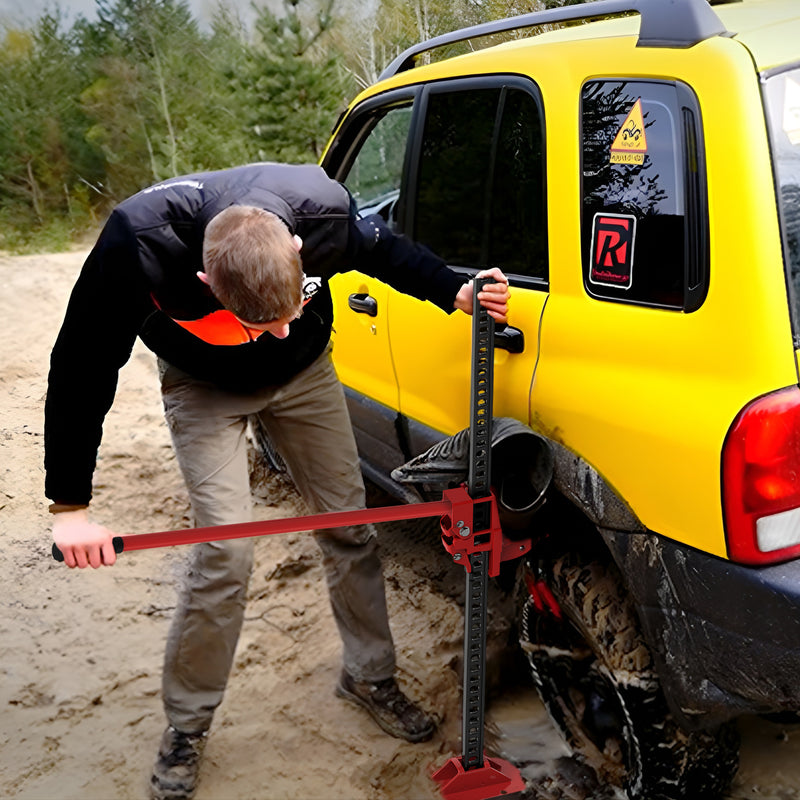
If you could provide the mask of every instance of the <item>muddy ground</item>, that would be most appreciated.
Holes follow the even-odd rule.
[[[43,495],[42,414],[49,352],[85,251],[48,256],[0,257],[0,406],[1,436],[0,527],[3,548],[0,629],[0,797],[33,800],[137,800],[145,797],[150,767],[164,722],[159,699],[160,661],[186,548],[125,553],[114,568],[73,572],[49,558],[49,520]],[[306,533],[259,539],[246,620],[228,692],[210,737],[197,800],[425,800],[439,796],[429,772],[460,751],[460,664],[464,573],[447,559],[429,522],[381,527],[387,590],[399,661],[399,677],[407,691],[442,719],[432,741],[414,746],[383,736],[361,711],[332,696],[339,665],[339,640],[332,621],[316,548]],[[139,345],[122,373],[118,397],[108,419],[96,477],[95,518],[121,533],[136,533],[185,527],[189,522],[187,502],[161,414],[153,356]],[[595,792],[585,783],[528,684],[514,682],[514,661],[503,665],[505,689],[491,695],[486,742],[507,757],[523,756],[533,782],[529,797],[591,797]],[[755,719],[744,719],[741,767],[729,798],[800,799],[800,730]],[[265,518],[302,514],[291,486],[278,476],[259,474],[258,516]],[[502,643],[508,631],[497,616],[493,622],[493,644]]]

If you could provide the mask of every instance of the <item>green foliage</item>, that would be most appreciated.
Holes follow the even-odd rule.
[[[101,160],[83,135],[87,122],[75,99],[84,79],[71,35],[62,31],[59,17],[44,15],[31,31],[8,30],[0,55],[0,84],[3,88],[3,102],[0,106],[0,168],[3,178],[0,188],[0,208],[4,224],[0,247],[7,247],[8,228],[18,229],[24,239],[59,220],[76,229],[86,224],[85,183],[95,180],[102,174]]]
[[[332,14],[333,0],[301,8],[300,0],[283,0],[283,14],[279,16],[266,7],[260,9],[255,24],[257,36],[251,50],[251,57],[241,77],[241,86],[249,101],[248,125],[258,148],[258,159],[290,162],[314,162],[321,156],[333,123],[346,105],[348,93],[353,93],[340,66],[338,54],[325,46],[328,33],[334,24]]]
[[[114,4],[99,0],[99,21],[90,33],[95,54],[95,79],[81,95],[82,107],[94,122],[87,132],[87,138],[102,150],[106,163],[106,181],[109,192],[117,199],[159,180],[190,172],[211,169],[246,156],[237,120],[223,65],[231,44],[220,29],[211,37],[201,32],[184,0],[115,0]],[[221,63],[217,66],[209,56],[216,47]]]

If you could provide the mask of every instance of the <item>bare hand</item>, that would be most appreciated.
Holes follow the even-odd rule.
[[[114,533],[101,525],[89,521],[88,512],[85,508],[73,511],[67,511],[56,514],[53,523],[53,540],[64,556],[64,562],[71,568],[77,567],[82,569],[88,566],[95,568],[105,565],[113,565],[117,559],[113,544]]]
[[[490,277],[496,282],[487,284],[478,295],[481,306],[486,309],[490,316],[498,322],[503,323],[507,321],[509,294],[508,279],[497,267],[477,273],[476,278]],[[473,303],[473,281],[469,281],[461,287],[454,302],[454,308],[472,315]]]

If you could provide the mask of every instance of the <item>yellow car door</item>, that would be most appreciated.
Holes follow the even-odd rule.
[[[430,304],[393,292],[390,300],[392,348],[399,388],[399,409],[403,415],[432,429],[450,435],[468,426],[470,406],[471,318],[459,312],[449,316]],[[510,321],[514,326],[497,330],[495,350],[494,415],[514,417],[528,423],[530,418],[529,396],[538,356],[538,333],[540,321],[548,296],[546,292],[512,286]],[[419,451],[430,443],[424,438],[415,442],[413,425],[409,430],[412,451]],[[400,326],[398,319],[406,321]]]
[[[496,338],[494,416],[510,416],[530,422],[529,396],[537,362],[539,326],[548,296],[548,273],[543,140],[543,112],[537,87],[532,81],[518,76],[492,75],[429,84],[421,94],[403,205],[403,227],[413,239],[428,246],[468,279],[482,269],[499,266],[513,284],[508,328],[500,328]],[[448,316],[433,306],[393,292],[389,299],[389,327],[392,353],[399,390],[399,410],[410,420],[448,435],[469,425],[471,320],[459,311]],[[412,452],[427,443],[414,441],[414,424],[409,427]]]
[[[528,398],[537,363],[539,326],[548,295],[548,273],[542,102],[534,81],[515,75],[487,75],[408,87],[366,98],[357,104],[336,136],[323,162],[329,172],[349,188],[362,215],[379,213],[394,230],[430,248],[467,279],[482,269],[496,265],[509,276],[512,284],[510,327],[497,331],[495,413],[530,421]],[[360,273],[339,275],[332,286],[336,304],[336,364],[343,382],[352,392],[386,407],[386,437],[395,439],[389,423],[403,427],[401,446],[407,456],[429,444],[431,432],[452,433],[468,425],[471,322],[461,311],[448,315],[433,305],[399,293]],[[351,402],[351,413],[358,417],[358,402]]]

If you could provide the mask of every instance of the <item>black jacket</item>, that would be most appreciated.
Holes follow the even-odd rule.
[[[116,206],[85,263],[71,295],[64,321],[52,353],[45,413],[46,495],[57,503],[88,504],[103,421],[113,401],[119,369],[127,362],[137,335],[156,354],[188,373],[235,393],[287,382],[321,354],[329,341],[334,313],[327,280],[334,273],[355,269],[378,278],[404,293],[433,302],[449,312],[463,280],[428,250],[390,232],[379,216],[357,219],[347,190],[314,165],[253,164],[222,171],[180,177],[146,189]],[[233,204],[258,206],[278,215],[304,241],[301,254],[305,275],[320,278],[319,288],[304,308],[303,316],[292,323],[289,336],[281,341],[267,333],[244,345],[211,345],[192,335],[173,320],[198,319],[222,307],[195,273],[202,268],[202,244],[205,227],[218,212]]]

